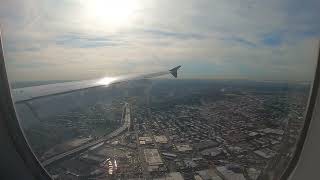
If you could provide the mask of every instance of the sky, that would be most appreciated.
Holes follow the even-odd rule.
[[[58,1],[54,0],[2,0],[0,8],[0,24],[7,70],[10,81],[61,80],[79,80],[127,74],[165,70],[181,64],[181,78],[273,80],[280,81],[311,81],[314,73],[320,38],[320,0],[243,0],[239,1],[229,0],[64,0]]]

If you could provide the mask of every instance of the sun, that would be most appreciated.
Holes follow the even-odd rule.
[[[88,20],[89,23],[99,27],[112,29],[116,29],[122,27],[131,26],[132,22],[137,15],[137,12],[139,8],[139,3],[135,0],[87,0],[83,2],[83,14],[84,18]]]

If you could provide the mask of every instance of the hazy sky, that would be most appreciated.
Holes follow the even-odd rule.
[[[105,76],[166,69],[178,65],[182,65],[182,78],[223,78],[273,80],[311,80],[317,55],[320,32],[320,0],[314,0],[215,0],[67,0],[20,0],[2,0],[0,4],[0,18],[6,61],[10,80],[18,81],[25,80],[46,80],[87,79]]]

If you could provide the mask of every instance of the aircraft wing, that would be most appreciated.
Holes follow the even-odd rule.
[[[13,89],[12,91],[13,99],[15,103],[19,103],[43,97],[60,94],[87,89],[90,88],[106,86],[113,84],[130,81],[144,79],[148,79],[168,74],[172,74],[177,79],[177,70],[182,66],[178,66],[174,68],[166,71],[144,74],[132,75],[128,76],[110,77],[106,77],[92,80],[76,81],[60,83],[45,85],[36,86],[21,88]]]

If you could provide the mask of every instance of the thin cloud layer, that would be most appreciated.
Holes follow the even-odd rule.
[[[12,1],[7,0],[2,3],[0,9],[0,19],[4,45],[6,62],[10,81],[88,79],[108,75],[115,75],[155,70],[161,70],[177,65],[183,65],[182,78],[225,78],[267,80],[308,81],[312,80],[317,53],[320,25],[317,20],[320,15],[320,2],[316,0],[303,1],[291,0],[279,1],[275,0],[265,1],[256,1],[250,0],[238,2],[231,1],[163,0],[135,0],[103,1],[97,0],[87,1],[83,0],[45,1],[40,0]]]

